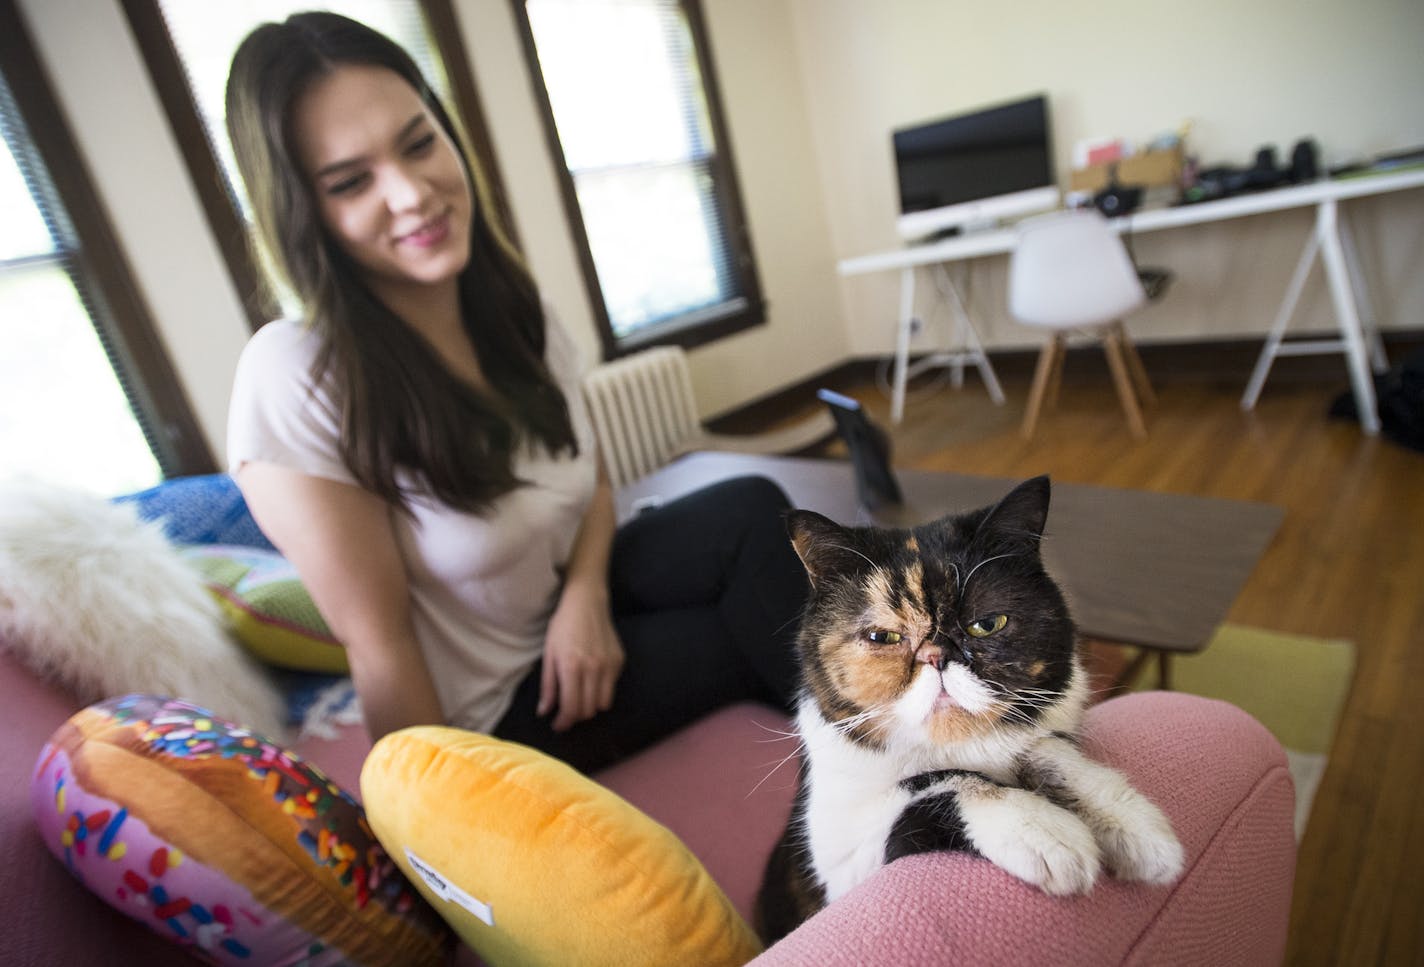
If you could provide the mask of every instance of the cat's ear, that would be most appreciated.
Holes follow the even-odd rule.
[[[1021,483],[995,505],[980,526],[978,534],[982,537],[992,536],[997,542],[1024,543],[1036,549],[1046,525],[1051,493],[1050,477],[1041,475]]]
[[[817,513],[805,510],[790,510],[785,516],[786,526],[794,549],[805,567],[812,585],[816,586],[828,576],[852,570],[865,559],[853,549],[854,536],[848,529]]]

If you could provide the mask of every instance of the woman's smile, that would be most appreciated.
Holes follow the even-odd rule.
[[[448,210],[424,223],[414,230],[397,237],[397,244],[411,245],[423,249],[429,249],[440,245],[450,238],[450,214]]]

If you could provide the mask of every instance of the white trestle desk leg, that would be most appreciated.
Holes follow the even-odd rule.
[[[915,267],[907,266],[901,270],[901,287],[899,321],[897,333],[892,390],[891,422],[899,425],[903,416],[907,378],[909,347],[913,322],[915,285]]]
[[[960,338],[956,341],[955,374],[959,378],[955,385],[962,385],[962,368],[966,359],[974,363],[979,371],[991,398],[996,405],[1004,405],[1005,396],[979,339],[972,320],[965,307],[951,278],[945,271],[943,289],[956,320],[956,332]]]
[[[954,331],[952,344],[951,385],[955,390],[963,389],[966,351],[970,341],[969,333],[972,329],[967,316],[962,309],[956,286],[945,263],[938,263],[937,270],[943,282],[942,293],[947,289],[946,298],[954,306]]]
[[[1338,215],[1338,231],[1361,319],[1362,329],[1370,354],[1371,364],[1375,373],[1382,374],[1388,370],[1388,360],[1383,345],[1377,316],[1365,282],[1347,211]]]
[[[1241,401],[1242,410],[1251,410],[1255,406],[1275,357],[1280,354],[1283,337],[1319,250],[1320,241],[1318,231],[1312,228],[1265,343],[1260,354]]]
[[[972,328],[966,315],[959,307],[960,303],[955,283],[950,273],[948,265],[944,263],[936,263],[935,270],[937,287],[942,298],[950,304],[954,321],[953,332],[948,357],[951,367],[951,386],[957,390],[962,389],[964,382],[964,371],[969,341],[968,333]]]
[[[1318,206],[1317,226],[1328,283],[1345,348],[1361,428],[1369,435],[1377,435],[1380,427],[1372,377],[1366,347],[1339,233],[1338,205],[1335,199],[1327,199]]]

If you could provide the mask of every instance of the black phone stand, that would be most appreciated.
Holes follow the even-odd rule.
[[[868,510],[872,511],[891,505],[900,505],[903,500],[900,488],[892,472],[890,462],[890,442],[887,435],[870,421],[857,401],[823,388],[817,395],[828,407],[836,423],[838,434],[847,446],[854,470],[859,501]]]

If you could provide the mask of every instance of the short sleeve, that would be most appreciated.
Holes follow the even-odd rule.
[[[544,306],[546,322],[546,334],[545,363],[567,403],[575,435],[581,450],[592,454],[598,447],[583,392],[583,379],[589,368],[584,355],[547,301]]]
[[[283,319],[264,326],[249,341],[239,359],[229,411],[228,432],[228,469],[234,473],[247,462],[266,462],[343,483],[356,483],[340,454],[340,413],[326,387],[314,385],[311,370],[318,351],[318,337],[294,322]]]
[[[544,305],[545,322],[545,360],[550,372],[567,398],[577,398],[581,396],[582,379],[588,368],[587,362],[555,311],[546,301]]]

